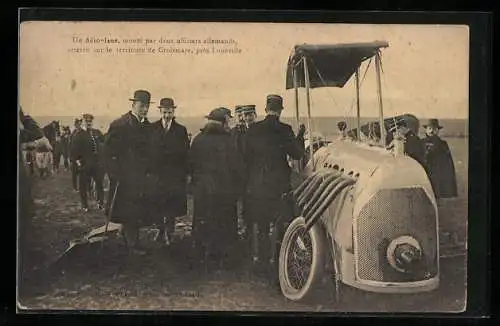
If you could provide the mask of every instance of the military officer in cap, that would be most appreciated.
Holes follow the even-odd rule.
[[[154,152],[156,164],[156,168],[159,176],[158,203],[156,207],[159,209],[158,214],[161,230],[159,239],[164,239],[167,245],[171,242],[173,233],[175,229],[175,217],[184,216],[187,212],[187,204],[186,183],[188,170],[187,169],[187,164],[190,142],[188,136],[187,129],[175,120],[175,114],[176,106],[173,99],[169,98],[162,98],[158,107],[161,114],[161,119],[155,122],[152,127],[153,133]]]
[[[265,264],[262,267],[268,267],[268,263],[274,259],[271,253],[275,252],[274,244],[271,244],[269,238],[270,224],[274,222],[278,232],[282,233],[282,223],[289,222],[282,217],[290,215],[283,210],[287,207],[284,200],[285,196],[291,189],[290,179],[291,175],[291,169],[288,163],[287,155],[296,160],[302,159],[305,151],[304,144],[305,127],[301,124],[296,137],[290,125],[280,122],[280,116],[283,109],[283,98],[278,95],[267,95],[266,118],[252,125],[245,134],[243,150],[247,173],[246,192],[248,204],[244,210],[248,220],[253,224],[253,262]],[[282,238],[279,233],[278,239]]]
[[[216,108],[206,117],[208,121],[201,131],[193,140],[190,151],[190,169],[192,176],[192,184],[194,200],[193,234],[195,241],[195,247],[200,258],[204,261],[208,260],[218,265],[232,262],[230,253],[237,239],[237,217],[235,213],[235,204],[239,195],[238,191],[241,187],[241,164],[227,127],[230,119],[230,111],[225,108]]]
[[[69,148],[71,165],[72,179],[72,184],[74,191],[78,191],[79,187],[78,182],[78,168],[76,163],[76,159],[74,157],[72,149],[73,145],[73,141],[78,133],[82,131],[82,121],[83,121],[81,117],[77,117],[74,121],[74,128],[72,132],[71,133],[69,143]]]
[[[235,112],[238,118],[238,123],[231,131],[234,143],[236,147],[237,154],[241,156],[240,160],[244,165],[243,154],[243,142],[244,136],[250,125],[254,124],[256,120],[256,114],[255,105],[240,105],[236,107]],[[244,230],[243,236],[245,241],[250,240],[250,232],[251,226],[245,219],[246,215],[244,212],[245,203],[245,199],[244,192],[242,192],[244,197],[239,199],[239,210],[243,218]],[[245,187],[245,180],[243,180],[242,186]]]
[[[104,205],[103,179],[104,177],[103,168],[101,160],[101,146],[104,141],[104,136],[100,130],[93,128],[93,122],[94,118],[92,114],[83,114],[84,125],[84,129],[75,135],[72,144],[72,154],[79,171],[79,189],[82,208],[86,213],[88,210],[88,195],[91,178],[95,181],[98,204],[98,209],[103,209]]]
[[[151,125],[147,119],[151,96],[147,90],[137,90],[130,100],[132,103],[130,111],[111,123],[105,141],[106,155],[108,162],[107,166],[110,177],[111,205],[109,209],[110,221],[122,224],[126,241],[132,253],[145,254],[139,247],[139,227],[154,224],[152,208],[156,205],[154,196],[157,190],[158,178],[155,172],[156,168],[153,154],[153,144],[150,140],[152,135],[151,130]]]

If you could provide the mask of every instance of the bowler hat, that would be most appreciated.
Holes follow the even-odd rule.
[[[243,105],[241,108],[241,112],[244,113],[254,113],[256,112],[255,105]]]
[[[128,99],[131,101],[138,101],[144,103],[155,103],[150,101],[151,97],[151,95],[148,91],[142,90],[136,90],[134,93],[134,98]]]
[[[159,104],[158,108],[175,108],[178,107],[174,104],[174,100],[171,98],[162,98],[160,101],[160,106]]]
[[[229,109],[223,107],[219,107],[211,111],[206,117],[207,119],[217,121],[222,122],[226,121],[226,117],[228,116],[231,117]]]
[[[444,128],[439,124],[439,120],[437,119],[429,119],[427,124],[424,124],[422,128],[433,127],[440,129]]]
[[[279,111],[283,110],[283,99],[281,96],[273,94],[267,96],[266,105],[266,109],[274,111]]]

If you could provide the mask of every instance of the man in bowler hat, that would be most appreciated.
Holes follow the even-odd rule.
[[[190,169],[192,176],[192,184],[194,199],[193,234],[195,242],[195,248],[200,258],[206,262],[214,262],[219,265],[232,262],[231,252],[237,240],[237,218],[235,209],[238,192],[241,188],[242,167],[229,131],[227,127],[229,122],[230,112],[227,108],[216,108],[207,115],[208,121],[201,131],[193,140],[190,151]]]
[[[423,125],[426,135],[423,141],[425,145],[425,160],[429,177],[437,198],[451,198],[457,196],[457,187],[454,162],[447,142],[439,137],[439,131],[443,128],[440,124],[438,119],[429,119],[427,123]]]
[[[288,163],[287,155],[296,160],[302,159],[305,151],[304,144],[305,127],[301,124],[296,137],[290,125],[280,122],[280,116],[283,109],[283,98],[278,95],[267,95],[266,118],[252,125],[245,134],[243,150],[243,154],[246,165],[246,189],[247,205],[245,211],[247,221],[252,222],[253,252],[253,262],[267,269],[269,262],[276,258],[270,254],[276,252],[274,243],[270,243],[269,233],[271,222],[275,225],[279,240],[282,236],[284,223],[289,222],[283,219],[291,215],[284,211],[287,206],[284,199],[286,194],[291,191],[291,169]]]
[[[176,106],[173,99],[169,98],[162,98],[158,107],[161,114],[161,119],[153,123],[152,129],[153,133],[154,153],[157,171],[159,178],[158,201],[157,205],[160,228],[161,232],[158,238],[168,245],[172,239],[172,235],[175,229],[175,218],[186,215],[187,211],[187,194],[186,192],[188,171],[187,166],[188,155],[190,143],[188,136],[187,129],[175,120],[175,114]]]
[[[138,89],[130,100],[132,103],[130,111],[126,113],[111,123],[105,141],[106,155],[108,162],[107,166],[110,177],[110,198],[112,202],[109,211],[111,221],[123,224],[124,235],[131,252],[137,254],[146,254],[139,246],[139,227],[152,225],[154,221],[152,209],[156,204],[155,197],[158,181],[153,153],[151,125],[147,119],[147,115],[151,102],[150,92]]]

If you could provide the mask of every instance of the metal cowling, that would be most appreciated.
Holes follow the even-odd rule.
[[[437,224],[437,218],[434,206],[422,188],[405,188],[403,189],[386,189],[378,191],[364,206],[355,220],[355,254],[359,278],[366,280],[390,282],[402,282],[423,280],[434,277],[438,273],[437,240],[436,228]],[[399,272],[393,268],[387,260],[387,253],[388,247],[393,240],[403,236],[415,238],[421,247],[422,253],[422,267],[418,273],[411,274]]]

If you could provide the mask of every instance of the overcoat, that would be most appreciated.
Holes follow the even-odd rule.
[[[237,238],[237,228],[236,201],[241,191],[242,166],[236,151],[233,140],[229,132],[221,125],[208,123],[193,140],[190,152],[190,169],[192,176],[192,184],[194,199],[193,235],[196,241],[216,250],[229,247]]]
[[[158,192],[159,199],[157,207],[160,211],[161,215],[167,217],[173,217],[182,216],[187,213],[187,189],[188,157],[190,144],[188,136],[187,129],[182,125],[178,123],[174,119],[171,123],[171,127],[167,130],[163,127],[161,119],[152,124],[152,140],[154,148],[154,152],[155,168],[159,177]]]
[[[277,116],[268,115],[265,119],[250,126],[245,134],[243,144],[243,155],[247,171],[246,193],[252,197],[275,198],[279,198],[284,194],[289,192],[291,187],[290,183],[291,169],[287,159],[287,155],[296,160],[302,159],[304,152],[304,140],[303,136],[295,136],[293,131],[290,125],[280,122]]]
[[[149,225],[151,221],[151,209],[156,203],[155,196],[158,184],[158,177],[156,173],[151,139],[152,133],[152,124],[146,120],[141,123],[130,111],[111,123],[105,141],[105,149],[108,172],[113,185],[110,191],[114,193],[116,187],[116,193],[110,217],[111,221],[119,223],[133,222],[139,225]]]
[[[75,160],[81,160],[84,166],[88,165],[97,164],[102,165],[100,154],[102,151],[102,144],[104,141],[104,137],[101,131],[97,129],[82,130],[74,135],[71,145],[72,147],[71,152],[73,153],[72,155]],[[97,150],[96,154],[92,152],[91,135],[92,134],[96,142]]]
[[[425,160],[429,177],[437,198],[449,198],[457,196],[457,186],[455,168],[451,153],[447,142],[443,140],[438,136],[428,136],[423,139],[425,146]]]
[[[405,135],[406,140],[404,145],[404,149],[406,154],[414,159],[422,165],[427,170],[425,159],[425,148],[424,143],[414,132],[410,130]]]

